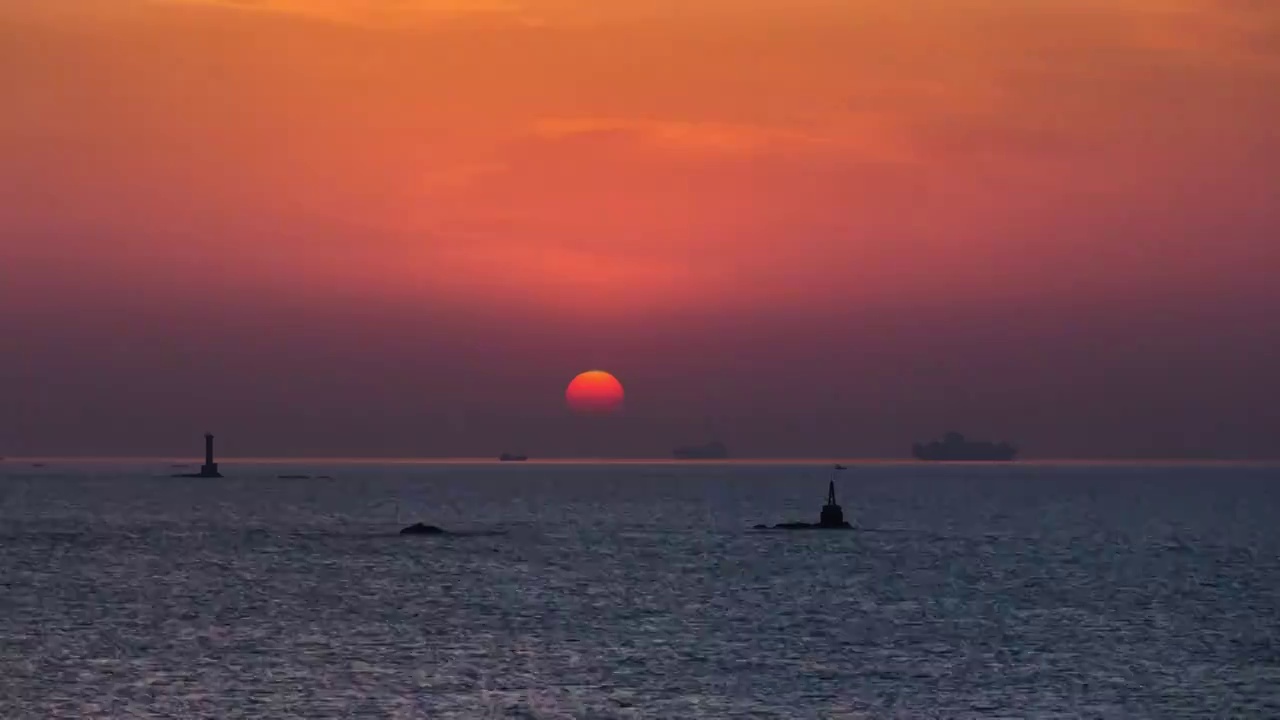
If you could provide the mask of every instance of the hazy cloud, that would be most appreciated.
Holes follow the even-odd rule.
[[[371,26],[394,26],[462,15],[477,15],[500,14],[519,16],[524,14],[524,4],[510,0],[150,0],[156,4],[221,6],[227,8],[297,15]]]
[[[659,149],[728,156],[773,155],[812,155],[837,154],[862,160],[895,161],[911,161],[911,153],[890,123],[869,114],[851,119],[839,130],[840,135],[822,134],[783,127],[731,123],[617,118],[548,118],[537,121],[534,130],[535,136],[551,140],[561,140],[587,136],[624,137]]]

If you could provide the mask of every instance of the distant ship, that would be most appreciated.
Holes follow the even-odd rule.
[[[677,459],[724,459],[728,457],[727,447],[717,439],[705,444],[693,446],[684,446],[673,449],[673,456]]]
[[[1018,452],[1017,448],[1007,442],[971,441],[958,432],[948,432],[941,441],[933,441],[926,444],[914,443],[912,450],[915,458],[926,461],[1008,461],[1014,459]]]
[[[529,458],[525,455],[517,455],[508,453],[504,453],[499,456],[499,460],[503,462],[516,462],[525,461]]]

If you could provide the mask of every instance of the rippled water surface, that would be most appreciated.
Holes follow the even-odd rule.
[[[858,532],[760,533],[753,524],[816,518],[830,470],[818,465],[224,464],[224,480],[173,479],[168,464],[19,463],[0,462],[0,718],[172,717],[179,718],[691,718],[695,717],[1130,718],[1280,717],[1280,469],[1262,466],[855,465],[840,479],[841,501]],[[420,520],[468,534],[438,537],[398,536],[400,526]],[[278,479],[279,474],[329,475],[331,479]]]

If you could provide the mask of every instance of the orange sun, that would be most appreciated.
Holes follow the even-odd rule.
[[[620,382],[610,373],[598,370],[592,370],[577,375],[566,388],[565,395],[569,407],[576,411],[586,413],[611,413],[621,408],[624,398],[624,391]]]

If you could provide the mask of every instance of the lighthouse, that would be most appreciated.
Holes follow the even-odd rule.
[[[200,477],[222,477],[218,470],[217,464],[214,460],[213,449],[214,436],[207,432],[205,435],[205,461],[200,472]]]
[[[205,460],[199,473],[179,474],[173,477],[177,477],[219,478],[223,477],[218,470],[218,464],[214,461],[213,448],[213,444],[214,436],[210,433],[205,433]]]
[[[833,468],[833,476],[829,483],[826,502],[822,508],[818,523],[796,522],[787,522],[774,525],[773,529],[787,530],[832,529],[848,530],[854,527],[845,520],[841,506],[837,503],[834,481],[834,475],[838,472],[847,468],[838,464]],[[755,529],[765,530],[770,528],[765,525],[756,525]]]

